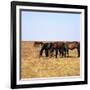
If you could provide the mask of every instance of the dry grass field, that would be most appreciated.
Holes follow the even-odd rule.
[[[52,57],[44,57],[44,55],[43,53],[43,57],[39,57],[40,47],[35,47],[33,46],[33,42],[26,41],[22,41],[21,44],[21,78],[33,78],[48,77],[55,77],[70,76],[79,76],[80,74],[80,58],[77,57],[77,53],[76,50],[74,50],[70,51],[70,57],[66,58],[66,57],[61,58],[59,55],[58,58]]]

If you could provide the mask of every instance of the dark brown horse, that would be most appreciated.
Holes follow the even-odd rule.
[[[54,51],[55,53],[55,55],[57,59],[57,55],[60,54],[62,57],[66,55],[65,52],[66,54],[65,47],[65,43],[61,41],[62,42],[53,42],[52,45],[50,52],[52,56]]]
[[[65,46],[64,48],[65,43],[63,42],[46,42],[48,43],[43,43],[43,44],[40,51],[40,56],[42,56],[44,50],[45,52],[46,57],[48,57],[50,53],[50,56],[54,55],[54,51],[55,53],[56,59],[59,51],[60,55],[65,56],[66,54],[65,55],[66,50],[65,52]]]
[[[78,57],[80,57],[80,42],[74,41],[70,42],[66,42],[65,45],[66,51],[66,53],[69,57],[69,50],[77,49]]]

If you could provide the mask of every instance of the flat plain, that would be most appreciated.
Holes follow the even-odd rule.
[[[53,77],[58,77],[73,76],[79,76],[80,74],[80,59],[81,58],[77,57],[77,53],[76,49],[72,50],[69,51],[70,55],[70,57],[60,57],[58,54],[58,58],[55,58],[55,56],[51,57],[45,57],[44,53],[42,57],[39,57],[40,49],[41,47],[40,46],[34,47],[34,42],[26,41],[21,41],[21,69],[20,67],[21,71],[21,79],[30,78],[38,78]]]

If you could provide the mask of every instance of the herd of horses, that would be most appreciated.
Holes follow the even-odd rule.
[[[69,54],[69,50],[73,50],[76,49],[77,51],[77,57],[80,57],[80,42],[76,41],[67,42],[61,41],[59,42],[34,42],[34,46],[41,45],[40,52],[40,57],[44,55],[43,54],[44,52],[46,57],[47,57],[55,55],[56,59],[58,56],[59,55],[62,57],[69,57],[70,55]]]

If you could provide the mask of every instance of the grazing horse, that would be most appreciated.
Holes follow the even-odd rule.
[[[49,49],[51,49],[52,45],[52,43],[50,43],[46,42],[48,43],[43,43],[40,51],[40,56],[42,56],[44,50],[45,52],[46,57],[50,56],[49,55],[48,51],[49,53]]]
[[[48,42],[43,44],[41,49],[40,52],[40,56],[42,56],[44,50],[45,52],[46,57],[48,57],[49,55],[49,51],[50,53],[50,55],[51,57],[55,51],[55,53],[56,59],[59,51],[60,55],[65,56],[66,54],[65,55],[66,50],[65,52],[66,49],[64,43],[65,42]]]
[[[50,50],[51,54],[52,56],[52,54],[55,50],[55,55],[57,59],[58,51],[62,57],[66,55],[65,53],[66,51],[65,47],[65,43],[63,42],[54,42],[53,44],[52,42],[51,52]]]
[[[43,44],[43,42],[37,41],[34,42],[34,47],[38,46]]]
[[[74,42],[66,42],[65,45],[66,51],[66,53],[69,57],[69,50],[77,49],[78,57],[80,57],[80,42],[72,41]]]

